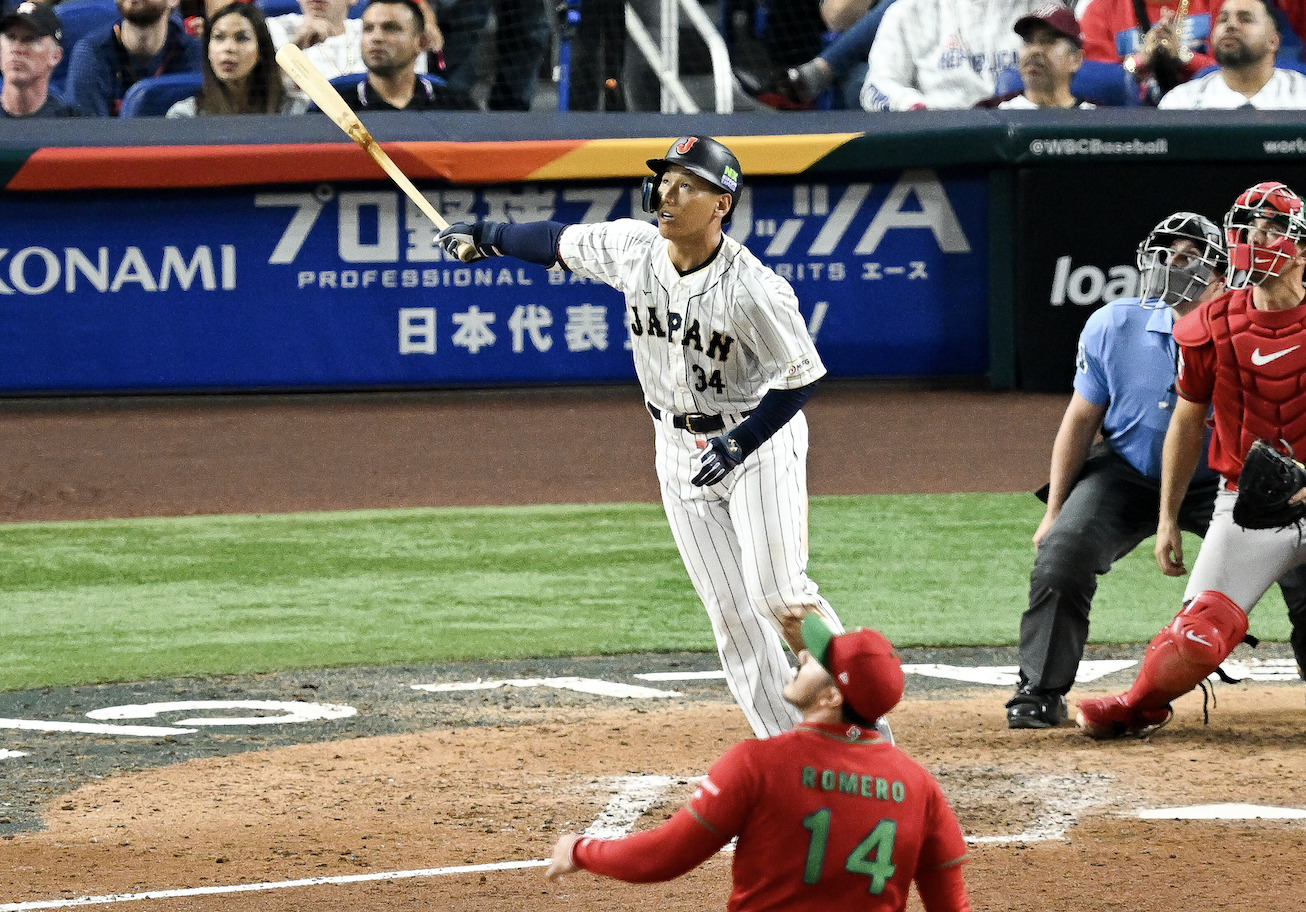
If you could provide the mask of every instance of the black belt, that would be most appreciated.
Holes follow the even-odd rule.
[[[705,434],[720,431],[725,428],[725,422],[722,416],[698,413],[691,414],[678,414],[670,415],[670,422],[675,428],[685,430],[697,434]],[[663,411],[650,403],[646,403],[647,408],[654,419],[659,421],[663,420]],[[743,417],[750,415],[749,410],[738,413]]]

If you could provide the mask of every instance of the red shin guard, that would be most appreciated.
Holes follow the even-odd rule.
[[[1190,691],[1215,670],[1243,639],[1248,629],[1248,615],[1235,603],[1219,591],[1207,590],[1191,600],[1151,642],[1136,680],[1124,698],[1124,702],[1133,709],[1143,711],[1162,709],[1176,698]]]

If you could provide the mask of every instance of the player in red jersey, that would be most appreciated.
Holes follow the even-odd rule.
[[[1161,512],[1154,554],[1163,572],[1174,577],[1186,573],[1177,516],[1183,493],[1199,460],[1208,407],[1213,405],[1214,426],[1208,464],[1223,476],[1212,520],[1186,589],[1182,611],[1151,641],[1135,683],[1125,694],[1080,702],[1078,724],[1088,735],[1099,738],[1146,734],[1172,718],[1171,701],[1193,689],[1218,667],[1247,633],[1247,615],[1275,580],[1291,568],[1306,563],[1306,532],[1301,523],[1270,529],[1249,530],[1233,522],[1233,506],[1243,459],[1257,438],[1306,456],[1306,292],[1306,209],[1300,196],[1279,182],[1263,182],[1241,194],[1224,220],[1229,257],[1228,292],[1202,305],[1174,325],[1174,337],[1180,346],[1177,402],[1168,428],[1162,455]]]
[[[580,869],[634,883],[671,880],[697,867],[737,836],[729,912],[864,910],[868,912],[900,912],[906,908],[910,883],[915,882],[926,912],[968,912],[970,908],[960,867],[968,855],[961,828],[932,774],[876,733],[874,721],[894,707],[902,697],[904,676],[892,645],[879,632],[863,629],[835,635],[820,617],[810,613],[803,621],[799,673],[785,687],[783,696],[804,714],[791,731],[765,740],[741,742],[718,759],[686,805],[659,828],[611,841],[570,834],[557,840],[546,875],[552,880]]]

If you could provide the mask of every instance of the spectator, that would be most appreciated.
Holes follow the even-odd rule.
[[[835,635],[818,615],[808,615],[800,625],[803,642],[798,673],[783,689],[784,699],[802,711],[802,721],[780,736],[738,743],[718,760],[684,807],[659,827],[615,840],[568,834],[556,841],[546,875],[552,881],[581,869],[633,883],[664,881],[680,876],[712,857],[733,837],[739,836],[732,864],[733,891],[726,907],[737,912],[767,909],[902,912],[908,908],[910,886],[914,882],[925,912],[971,912],[961,867],[968,857],[963,833],[937,781],[924,768],[875,733],[871,722],[900,702],[904,673],[889,641],[876,631],[863,629]]]
[[[1016,63],[1020,41],[1012,28],[1016,21],[1044,6],[1047,0],[898,0],[887,10],[868,58],[869,70],[859,98],[863,107],[870,111],[969,108],[994,95],[998,72]]]
[[[267,25],[275,51],[292,42],[305,52],[305,56],[329,79],[365,71],[361,49],[362,21],[348,16],[353,0],[300,0],[301,13],[289,13],[267,19]],[[286,86],[289,91],[302,97],[302,91],[287,79]]]
[[[307,108],[302,102],[285,92],[264,16],[256,6],[242,1],[229,3],[214,12],[204,32],[203,84],[199,94],[175,103],[167,112],[167,117],[178,118],[215,114],[300,114]]]
[[[491,12],[495,21],[493,32],[493,74],[485,105],[491,110],[529,111],[535,94],[541,68],[551,47],[550,9],[543,0],[444,0],[439,4],[448,10],[441,16],[447,30],[444,58],[447,64],[446,77],[450,86],[470,94],[478,79],[477,67],[482,39],[487,34]]]
[[[475,109],[475,105],[466,93],[450,88],[443,81],[418,75],[415,67],[428,45],[425,14],[414,0],[372,0],[363,13],[362,52],[368,76],[358,84],[357,91],[346,93],[345,99],[354,110],[398,110]]]
[[[1219,0],[1190,0],[1184,22],[1176,23],[1174,19],[1177,0],[1091,0],[1083,10],[1080,19],[1085,37],[1084,50],[1087,60],[1122,64],[1138,81],[1144,103],[1155,105],[1163,94],[1215,62],[1208,52],[1213,9],[1218,8]]]
[[[859,95],[867,73],[869,53],[884,16],[895,0],[881,0],[869,3],[865,0],[829,0],[820,7],[825,24],[838,35],[815,57],[803,64],[788,69],[785,77],[788,94],[794,102],[809,103],[829,87],[837,85],[834,101],[834,108],[853,109],[860,107]]]
[[[1280,37],[1276,20],[1263,0],[1226,0],[1218,15],[1212,35],[1212,42],[1218,69],[1174,88],[1161,99],[1158,107],[1169,109],[1224,109],[1248,106],[1260,109],[1306,109],[1306,75],[1296,71],[1277,67],[1275,63]]]
[[[1023,91],[1012,92],[981,102],[979,106],[1003,109],[1072,108],[1093,109],[1096,105],[1075,97],[1071,91],[1071,82],[1083,63],[1083,35],[1073,13],[1067,8],[1053,4],[1017,21],[1014,30],[1023,40],[1018,59],[1018,67],[1024,86]]]
[[[3,88],[0,92],[0,118],[76,116],[79,112],[49,89],[50,75],[63,57],[61,22],[49,6],[28,0],[0,20],[0,74],[3,78]]]
[[[78,41],[72,52],[66,84],[69,101],[87,114],[116,117],[126,91],[140,79],[173,73],[200,72],[203,51],[197,38],[185,33],[181,21],[170,15],[178,0],[115,0],[121,18],[104,32],[89,35]]]

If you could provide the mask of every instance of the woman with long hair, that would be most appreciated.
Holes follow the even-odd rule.
[[[236,1],[223,6],[214,12],[205,29],[203,40],[203,83],[200,93],[175,104],[167,112],[168,117],[192,117],[198,115],[224,114],[303,113],[306,105],[285,91],[275,59],[275,52],[263,13],[252,3]]]

